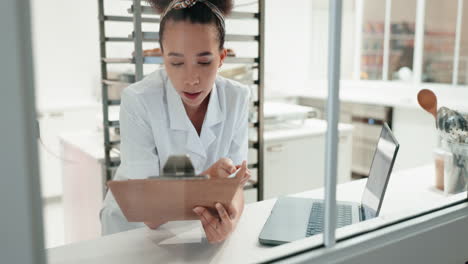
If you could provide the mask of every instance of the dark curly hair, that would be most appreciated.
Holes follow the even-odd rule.
[[[176,22],[181,21],[188,21],[192,23],[207,24],[212,24],[216,26],[218,32],[219,48],[223,50],[225,39],[225,30],[220,21],[209,7],[203,3],[199,2],[190,8],[174,9],[169,12],[160,23],[159,36],[159,42],[162,51],[164,46],[162,45],[165,27],[167,21],[172,21]],[[217,7],[225,16],[229,15],[233,7],[233,0],[207,0]],[[157,13],[162,14],[168,6],[173,0],[147,0]]]

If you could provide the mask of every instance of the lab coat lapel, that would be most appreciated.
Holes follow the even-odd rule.
[[[211,92],[210,99],[205,119],[203,125],[201,133],[201,139],[203,146],[207,149],[214,142],[216,138],[216,133],[212,130],[215,130],[217,124],[221,123],[224,119],[224,115],[222,109],[221,102],[218,91],[217,87],[215,83]]]
[[[166,91],[168,107],[168,111],[170,126],[170,130],[180,130],[185,131],[186,137],[186,146],[187,154],[195,154],[200,156],[205,159],[207,157],[205,149],[194,127],[188,117],[183,104],[182,100],[175,89],[168,77],[165,84]]]
[[[175,130],[182,130],[189,131],[190,127],[188,121],[189,121],[184,107],[182,101],[180,97],[177,93],[170,80],[167,77],[165,86],[166,90],[168,109],[169,121],[170,125],[170,129]]]

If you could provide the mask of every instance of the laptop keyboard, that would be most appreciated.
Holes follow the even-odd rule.
[[[323,232],[324,208],[324,203],[313,203],[306,234],[307,237]],[[343,205],[337,204],[337,228],[352,224],[352,205]]]

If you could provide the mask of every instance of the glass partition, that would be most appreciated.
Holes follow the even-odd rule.
[[[83,31],[72,40],[56,39],[53,53],[48,45],[51,32],[80,30],[81,24],[62,18],[63,23],[53,23],[47,15],[51,6],[36,4],[35,46],[37,71],[36,96],[40,100],[37,111],[40,134],[38,144],[41,169],[46,245],[52,261],[73,258],[72,251],[87,259],[103,257],[110,262],[126,257],[144,262],[169,262],[186,261],[234,263],[257,262],[313,248],[325,247],[361,234],[377,230],[466,198],[465,192],[468,109],[464,100],[468,95],[462,88],[454,95],[435,89],[442,110],[435,126],[434,118],[416,103],[419,85],[410,88],[400,81],[413,81],[413,68],[417,1],[389,0],[343,0],[340,63],[333,69],[328,68],[331,43],[329,39],[330,0],[260,1],[235,1],[232,9],[215,1],[181,1],[166,13],[161,8],[138,0],[113,5],[111,0],[99,0],[100,6],[80,9],[95,25],[92,32]],[[450,84],[453,63],[454,25],[452,2],[442,3],[426,0],[423,81]],[[332,240],[324,243],[325,212],[324,197],[334,197],[325,186],[327,170],[336,170],[336,206],[332,214]],[[465,42],[468,35],[462,27],[458,83],[466,85]],[[337,149],[336,158],[327,152],[330,114],[334,114],[338,123],[334,137]],[[331,107],[327,104],[330,94],[328,78],[331,69],[340,88],[336,104]],[[366,82],[362,80],[383,80],[385,33],[388,37],[388,82]],[[50,76],[55,71],[66,72],[67,82],[58,82]],[[386,5],[391,2],[390,31],[385,32]],[[352,80],[355,63],[360,64],[360,79]],[[60,62],[68,50],[75,50],[66,56],[71,63],[66,68]],[[138,61],[143,63],[143,80],[138,79]],[[359,3],[363,9],[362,25],[358,23]],[[356,46],[363,47],[357,56]],[[149,1],[157,4],[170,1]],[[112,10],[108,15],[101,8]]]
[[[458,70],[458,78],[457,83],[460,85],[468,85],[468,25],[468,5],[464,2],[462,6],[462,11],[460,39],[460,48]]]
[[[361,70],[361,74],[360,78],[363,80],[382,80],[382,75],[384,44],[385,22],[385,12],[386,0],[377,0],[375,1],[363,1],[364,5],[363,7],[362,30]]]
[[[414,52],[415,28],[416,0],[407,1],[401,0],[391,0],[391,28],[389,56],[389,65],[388,80],[412,81]]]
[[[426,1],[424,32],[424,42],[423,61],[422,82],[443,83],[452,83],[452,78],[454,58],[455,39],[455,35],[457,16],[457,11],[458,1],[454,0],[445,1],[443,2],[435,0]]]

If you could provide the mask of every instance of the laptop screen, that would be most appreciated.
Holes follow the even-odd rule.
[[[377,145],[366,186],[362,197],[361,206],[362,206],[365,219],[376,217],[379,213],[386,187],[388,182],[399,145],[387,124],[384,124]]]

